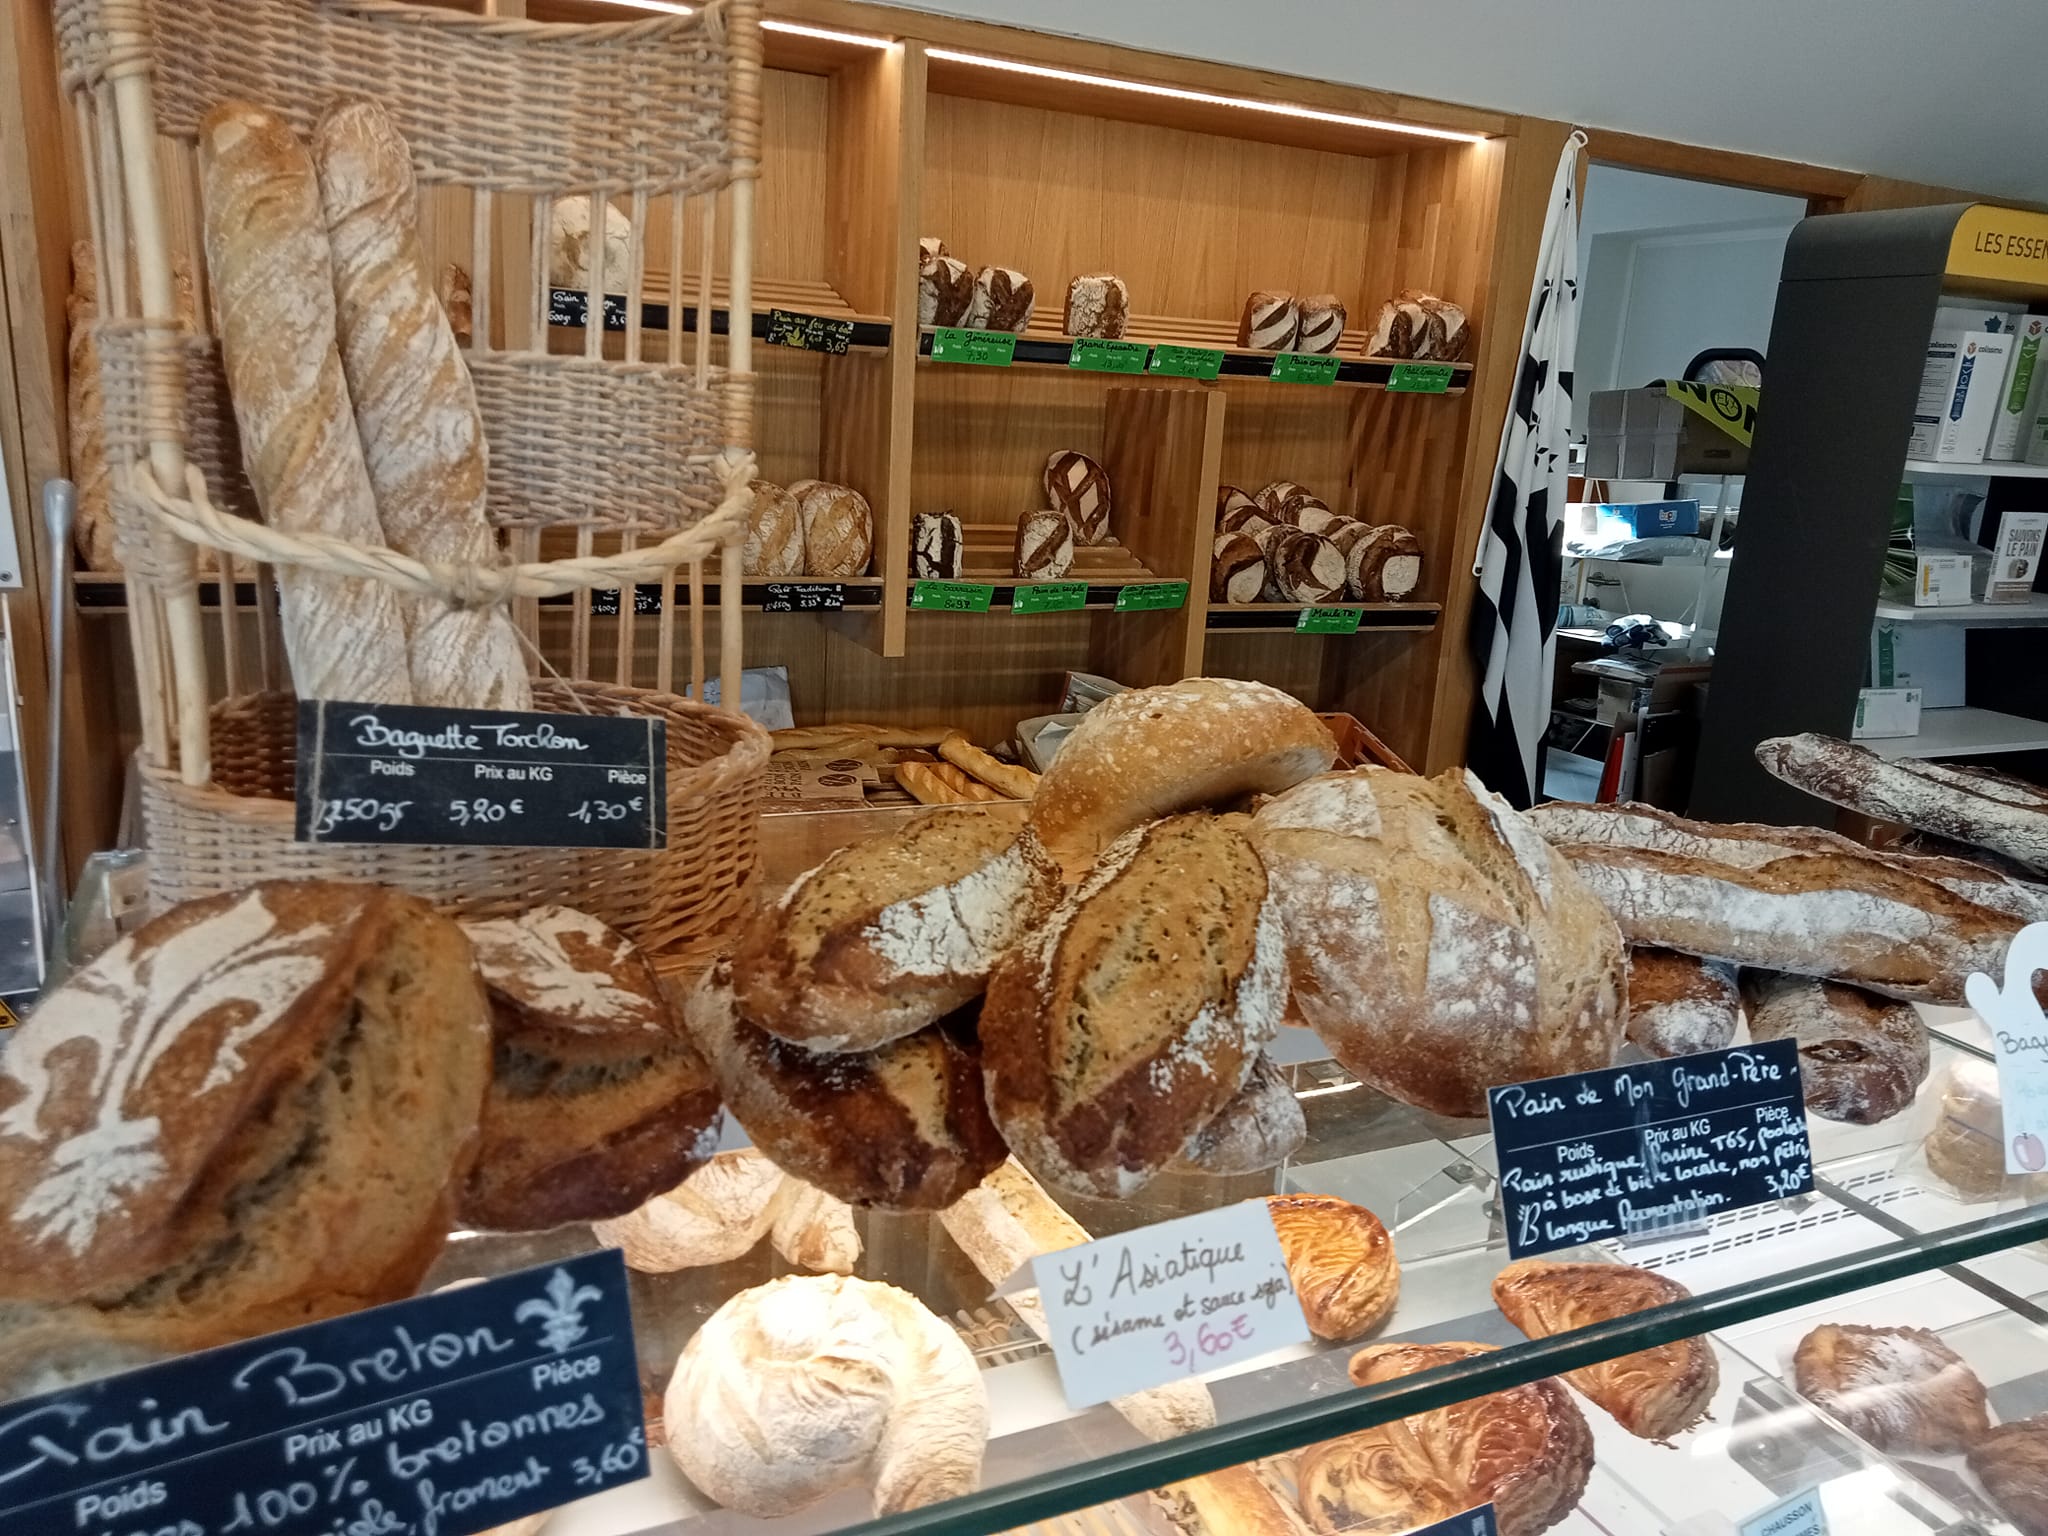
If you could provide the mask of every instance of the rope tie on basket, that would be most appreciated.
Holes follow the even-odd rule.
[[[98,36],[101,59],[98,72],[100,77],[111,80],[124,76],[147,73],[153,68],[152,31],[146,0],[100,0]]]

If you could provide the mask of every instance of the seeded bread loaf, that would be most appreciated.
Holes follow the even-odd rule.
[[[1881,1123],[1910,1105],[1930,1068],[1930,1043],[1926,1027],[1912,1004],[1891,1001],[1847,984],[1745,969],[1740,981],[1753,1043],[1792,1038],[1799,1050],[1802,1088],[1808,1112],[1826,1119],[1861,1125]]]
[[[1731,1043],[1741,1019],[1741,1002],[1733,966],[1652,946],[1636,946],[1629,949],[1627,1038],[1651,1057],[1665,1058],[1724,1048]]]
[[[898,831],[844,848],[795,881],[776,904],[757,913],[742,930],[733,953],[735,988],[742,1014],[758,1028],[814,1051],[863,1050],[920,1030],[980,994],[996,962],[1060,897],[1059,875],[1034,834],[1002,818],[971,812],[939,811],[919,817]]]

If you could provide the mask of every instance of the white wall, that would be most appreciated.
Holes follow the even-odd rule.
[[[1721,0],[1712,6],[1638,0],[1167,0],[910,0],[917,8],[1523,113],[1662,138],[2048,202],[2048,100],[2039,66],[2048,56],[2048,5],[2041,0]],[[2008,67],[2026,86],[2000,98],[1989,74]]]

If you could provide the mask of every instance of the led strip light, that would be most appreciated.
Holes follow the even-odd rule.
[[[842,31],[770,19],[761,22],[763,29],[826,41],[877,49],[885,49],[895,46],[893,38]],[[694,14],[695,7],[675,0],[606,0],[610,4],[626,8],[651,11],[680,16]]]

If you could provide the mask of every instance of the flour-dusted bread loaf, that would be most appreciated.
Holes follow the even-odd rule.
[[[1365,356],[1401,359],[1420,359],[1430,356],[1442,341],[1443,321],[1433,318],[1418,297],[1411,297],[1411,290],[1382,304],[1365,344]]]
[[[1930,1067],[1930,1041],[1925,1025],[1912,1004],[1894,1001],[1843,983],[1745,969],[1740,979],[1752,1043],[1788,1038],[1796,1042],[1800,1057],[1802,1090],[1808,1111],[1825,1119],[1864,1125],[1880,1123],[1910,1106]]]
[[[662,1191],[622,1215],[592,1223],[599,1245],[620,1247],[627,1266],[642,1273],[664,1273],[731,1262],[752,1250],[769,1231],[774,1218],[773,1202],[787,1179],[781,1169],[754,1147],[716,1154],[673,1188]]]
[[[960,518],[953,511],[917,513],[913,516],[911,573],[914,579],[939,580],[954,580],[959,578],[962,569],[964,545],[964,529]]]
[[[1305,1020],[1346,1068],[1396,1098],[1446,1115],[1483,1116],[1488,1087],[1604,1066],[1613,1061],[1624,1027],[1625,955],[1617,927],[1586,886],[1514,809],[1456,770],[1431,778],[1371,767],[1314,778],[1266,803],[1254,817],[1252,835],[1267,868],[1286,932],[1295,1002]]]
[[[1339,517],[1335,523],[1326,528],[1317,530],[1345,555],[1347,572],[1347,590],[1351,551],[1355,546],[1369,536],[1374,526],[1354,517]]]
[[[1284,1072],[1262,1052],[1240,1092],[1185,1143],[1174,1165],[1176,1171],[1232,1176],[1261,1172],[1278,1166],[1302,1147],[1307,1135],[1306,1117]]]
[[[431,565],[488,566],[499,560],[497,541],[486,515],[487,450],[473,386],[447,316],[428,280],[417,227],[418,194],[407,143],[379,105],[359,98],[333,104],[319,118],[313,148],[333,267],[341,359],[384,538],[393,548]],[[432,706],[527,710],[533,702],[523,642],[502,604],[473,609],[440,597],[408,595],[401,600],[406,618],[414,702]]]
[[[1741,1001],[1733,966],[1652,946],[1635,946],[1629,952],[1627,1038],[1651,1057],[1666,1058],[1725,1048],[1732,1042],[1741,1018]]]
[[[1345,591],[1344,558],[1333,543],[1305,530],[1295,529],[1296,536],[1280,543],[1272,574],[1284,601],[1315,604],[1343,598]]]
[[[1049,505],[1066,513],[1073,523],[1078,544],[1098,546],[1111,538],[1111,488],[1108,474],[1096,460],[1075,450],[1061,450],[1049,455],[1042,477]]]
[[[1801,1339],[1794,1354],[1794,1384],[1800,1394],[1881,1452],[1916,1454],[1954,1454],[1969,1451],[1990,1429],[1986,1389],[1970,1365],[1935,1333],[1918,1327],[1880,1327],[1827,1323],[1814,1328]]]
[[[0,1079],[0,1299],[83,1305],[97,1331],[179,1350],[197,1349],[409,1296],[439,1252],[474,1153],[492,1051],[485,997],[461,929],[420,901],[380,886],[281,881],[180,904],[140,927],[54,989],[8,1042]]]
[[[1293,525],[1304,531],[1328,539],[1334,531],[1355,521],[1331,510],[1319,503],[1301,506],[1295,509],[1292,520]],[[1340,554],[1346,551],[1340,547]]]
[[[482,1148],[461,1200],[460,1217],[469,1226],[504,1230],[534,1230],[622,1215],[682,1180],[715,1151],[722,1119],[714,1079],[676,1017],[651,963],[630,941],[587,913],[552,904],[509,918],[464,923],[491,1003],[495,1063],[482,1121]]]
[[[1265,1201],[1283,1251],[1296,1294],[1312,1332],[1321,1338],[1344,1341],[1360,1338],[1392,1314],[1398,1296],[1400,1271],[1391,1237],[1378,1217],[1364,1207],[1333,1196],[1314,1194],[1269,1195]]]
[[[1347,321],[1346,307],[1337,295],[1325,293],[1302,298],[1299,302],[1299,326],[1294,350],[1307,354],[1327,354],[1336,352]]]
[[[1292,547],[1314,537],[1289,524],[1275,522],[1256,530],[1251,534],[1259,550],[1264,568],[1264,579],[1258,599],[1263,602],[1276,603],[1289,601],[1283,585],[1282,572]]]
[[[921,251],[919,266],[919,322],[921,326],[958,327],[965,325],[975,291],[975,274],[965,263],[947,254],[942,246],[937,250]]]
[[[1346,557],[1346,590],[1354,600],[1364,602],[1400,601],[1411,597],[1420,585],[1423,553],[1419,539],[1410,530],[1396,525],[1373,525],[1352,544]]]
[[[1033,832],[990,814],[939,811],[919,816],[899,830],[844,847],[793,882],[777,903],[758,911],[742,930],[733,951],[736,994],[744,1017],[770,1033],[814,1051],[865,1050],[922,1029],[981,994],[998,959],[1059,901],[1059,873]]]
[[[248,476],[266,522],[293,533],[326,533],[367,547],[384,544],[384,533],[339,352],[333,270],[314,168],[307,151],[280,116],[247,103],[229,101],[213,109],[199,127],[199,154],[207,258],[224,359]],[[404,615],[396,590],[375,581],[279,568],[285,645],[299,697],[404,704],[413,698]]]
[[[770,1242],[783,1260],[815,1273],[851,1274],[861,1255],[863,1246],[850,1205],[786,1173],[770,1204]]]
[[[1239,325],[1237,344],[1240,348],[1273,352],[1293,350],[1300,327],[1300,309],[1293,295],[1287,292],[1262,290],[1251,293],[1246,299]]]
[[[1232,532],[1254,533],[1263,527],[1270,526],[1273,521],[1251,496],[1238,487],[1230,485],[1219,486],[1216,519],[1216,531],[1219,535]]]
[[[1995,1063],[1972,1057],[1952,1057],[1939,1082],[1939,1109],[1921,1149],[1929,1171],[1953,1197],[1967,1203],[1996,1198],[2007,1191],[2006,1152],[2001,1091]]]
[[[1458,361],[1464,357],[1469,341],[1469,331],[1466,314],[1462,307],[1420,290],[1404,290],[1399,299],[1417,304],[1427,318],[1420,348],[1415,356],[1438,362]]]
[[[551,287],[588,292],[594,259],[603,261],[602,291],[607,294],[623,294],[628,286],[631,231],[631,220],[625,212],[607,202],[604,211],[602,235],[594,231],[590,196],[586,194],[557,199],[552,205],[548,271]]]
[[[743,546],[742,567],[745,576],[767,579],[785,579],[805,574],[805,531],[801,507],[791,491],[773,482],[757,479],[751,486],[752,498]]]
[[[1158,821],[1121,837],[1051,917],[997,966],[979,1022],[990,1110],[1011,1150],[1037,1177],[1057,1188],[1115,1198],[1131,1195],[1175,1160],[1188,1140],[1217,1116],[1242,1090],[1285,1008],[1286,966],[1279,922],[1267,899],[1266,877],[1248,840],[1232,820],[1198,813]]]
[[[968,328],[1003,332],[1022,333],[1028,324],[1034,309],[1034,289],[1031,279],[1019,270],[985,265],[975,274],[972,292],[962,324]]]
[[[1013,554],[1013,574],[1025,580],[1057,580],[1066,576],[1073,565],[1076,541],[1074,523],[1066,512],[1056,509],[1023,513],[1018,522]]]
[[[1049,851],[1073,874],[1122,833],[1154,818],[1255,793],[1276,793],[1331,766],[1337,747],[1327,728],[1303,703],[1282,691],[1260,683],[1226,678],[1191,678],[1178,683],[1116,694],[1088,712],[1044,775],[1033,803],[1032,822]]]
[[[1545,1338],[1691,1298],[1690,1290],[1666,1275],[1618,1263],[1574,1263],[1527,1258],[1508,1265],[1494,1278],[1493,1299],[1509,1321],[1531,1339]],[[1695,1335],[1565,1373],[1565,1379],[1632,1434],[1651,1441],[1666,1441],[1696,1425],[1707,1413],[1719,1381],[1717,1359],[1709,1340]]]
[[[988,1432],[988,1406],[979,1368],[961,1337],[910,1294],[887,1285],[835,1275],[782,1278],[737,1294],[712,1314],[684,1348],[667,1391],[663,1410],[668,1450],[688,1479],[715,1502],[745,1515],[766,1518],[792,1513],[843,1487],[867,1485],[876,1516],[917,1509],[976,1489]]]
[[[1127,285],[1121,277],[1107,273],[1076,276],[1070,282],[1067,294],[1063,329],[1068,336],[1087,338],[1121,338],[1125,334],[1129,318]]]
[[[747,1021],[734,1002],[732,963],[720,960],[689,995],[685,1012],[693,1036],[712,1065],[729,1111],[760,1149],[785,1171],[851,1204],[896,1209],[940,1210],[976,1183],[1006,1155],[983,1096],[979,1055],[973,1043],[971,1012],[866,1052],[820,1053],[789,1043]]]
[[[1967,1465],[1988,1492],[1995,1506],[2023,1536],[2048,1536],[2048,1414],[2037,1415],[1992,1427],[1967,1452]]]
[[[866,575],[873,552],[873,523],[870,505],[858,491],[843,485],[808,479],[795,482],[788,489],[797,500],[803,525],[805,574],[818,577],[839,578]]]
[[[1328,509],[1325,502],[1305,485],[1289,479],[1270,481],[1253,494],[1253,500],[1272,522],[1297,526],[1298,513],[1307,508]]]
[[[1212,603],[1243,604],[1256,602],[1265,585],[1267,575],[1262,553],[1256,540],[1242,532],[1223,533],[1214,541],[1210,590]]]

